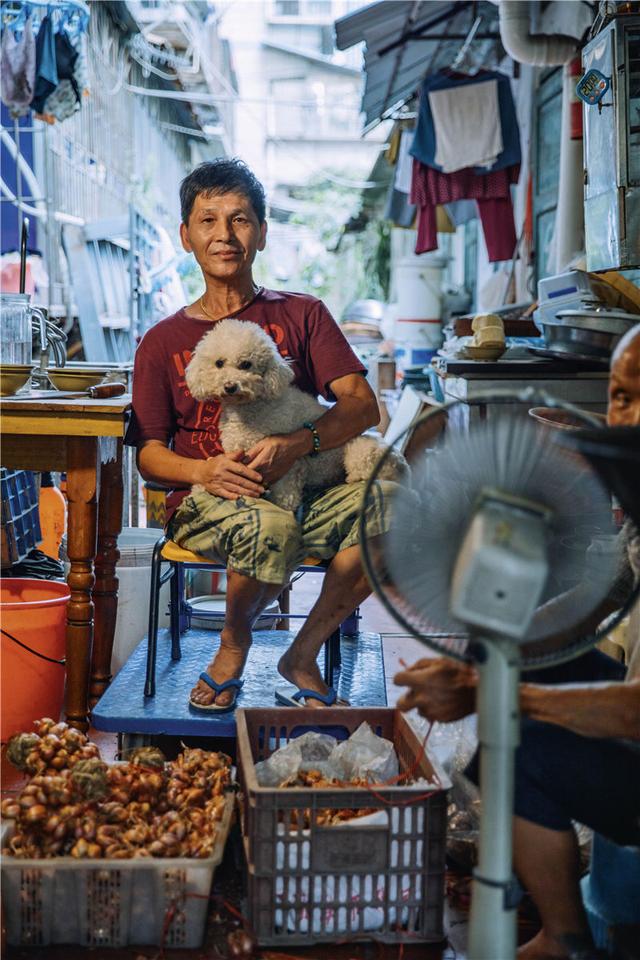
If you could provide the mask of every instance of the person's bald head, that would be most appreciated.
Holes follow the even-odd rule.
[[[610,426],[640,426],[640,323],[626,333],[617,346],[611,358],[611,368],[609,384],[609,397],[607,415],[607,421]]]

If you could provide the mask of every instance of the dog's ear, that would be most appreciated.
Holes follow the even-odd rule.
[[[265,399],[274,399],[282,394],[291,383],[294,377],[294,373],[288,363],[278,356],[274,363],[270,364],[264,374],[263,383],[263,395]]]
[[[211,362],[206,356],[205,352],[197,348],[185,370],[185,378],[187,387],[193,398],[200,401],[208,399],[209,395],[206,372]]]

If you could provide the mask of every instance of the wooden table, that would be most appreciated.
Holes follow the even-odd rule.
[[[65,471],[67,476],[68,522],[67,547],[70,569],[67,580],[71,593],[67,610],[65,711],[68,722],[81,729],[87,729],[89,704],[94,705],[111,681],[111,658],[117,609],[117,577],[114,569],[118,559],[117,540],[122,526],[123,483],[122,448],[130,397],[124,396],[107,400],[39,398],[24,395],[2,399],[0,406],[2,446],[0,457],[2,466],[12,469]]]

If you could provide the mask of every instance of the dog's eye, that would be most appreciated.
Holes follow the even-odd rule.
[[[215,365],[217,368],[221,368],[224,366],[224,362],[226,362],[222,359],[218,359],[215,361]]]
[[[251,369],[252,365],[252,362],[248,360],[243,360],[245,361],[240,361],[238,364],[238,368],[242,370],[247,370]]]

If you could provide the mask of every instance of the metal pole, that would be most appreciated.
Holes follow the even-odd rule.
[[[47,124],[43,124],[44,130],[42,159],[43,163],[46,216],[46,263],[48,275],[48,312],[50,316],[53,299],[53,292],[54,274],[58,275],[57,262],[54,266],[54,250],[55,246],[53,241],[52,232],[55,228],[53,199],[51,195],[52,181],[50,169],[51,161],[50,155],[49,130]]]
[[[519,709],[518,700],[519,662],[517,646],[509,640],[493,638],[477,644],[479,654],[476,665],[479,673],[477,701],[480,751],[480,785],[482,809],[480,829],[478,862],[473,878],[468,955],[470,960],[514,960],[516,948],[516,909],[520,890],[512,872],[512,844],[515,749],[519,742]]]
[[[15,160],[16,172],[16,194],[18,214],[18,244],[19,246],[22,230],[23,219],[22,200],[22,178],[20,166],[21,151],[20,140],[20,132],[19,117],[14,118],[14,140],[16,147],[16,156]]]

